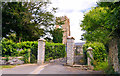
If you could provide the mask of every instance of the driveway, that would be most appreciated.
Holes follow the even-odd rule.
[[[79,70],[81,69],[78,67],[77,68],[68,66],[64,66],[61,64],[50,64],[46,66],[45,65],[44,69],[40,70],[39,74],[101,74],[101,72],[99,71],[83,70]]]
[[[15,67],[16,68],[4,69],[2,70],[3,74],[101,74],[102,72],[97,71],[85,70],[81,70],[81,68],[77,67],[78,68],[75,67],[65,66],[62,64],[66,63],[66,59],[64,58],[60,58],[62,59],[56,59],[51,61],[51,63],[46,63],[42,65],[38,66],[40,65],[34,64],[26,64]]]
[[[25,65],[20,65],[13,68],[8,68],[2,69],[2,74],[29,74],[33,72],[37,67],[40,67],[36,64],[23,64]]]

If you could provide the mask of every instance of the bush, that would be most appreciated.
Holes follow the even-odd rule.
[[[87,52],[87,48],[90,47],[94,48],[93,49],[92,52],[93,50],[93,56],[92,65],[94,61],[94,59],[97,63],[101,62],[105,61],[104,60],[107,56],[106,52],[105,47],[102,43],[98,42],[95,42],[91,43],[87,43],[83,45],[83,48],[86,59],[87,57],[88,56],[86,52]]]
[[[61,43],[52,43],[46,42],[45,51],[45,60],[48,61],[52,59],[61,58],[61,57],[65,57],[66,53],[65,49],[65,45]]]
[[[15,44],[12,40],[4,39],[2,41],[2,55],[3,57],[10,56],[18,56],[18,53],[16,47],[17,46],[16,43]]]
[[[5,56],[22,56],[25,58],[21,59],[26,63],[28,63],[29,54],[28,53],[28,49],[30,49],[30,62],[33,63],[37,62],[37,55],[38,45],[38,41],[28,41],[17,43],[16,43],[11,40],[4,39],[2,42],[2,46],[3,50],[2,48],[3,54],[2,53],[3,58]],[[65,46],[64,44],[60,43],[52,43],[46,42],[45,51],[45,60],[48,60],[46,61],[53,59],[64,57],[66,55]]]
[[[17,43],[17,48],[22,49],[24,49],[20,51],[20,55],[23,56],[25,54],[28,55],[28,49],[30,49],[30,62],[33,63],[37,62],[37,54],[38,46],[38,42],[36,41],[24,41],[26,42]],[[28,60],[28,57],[26,56],[23,57],[27,58],[23,60],[27,60],[25,61],[27,64]],[[26,49],[27,49],[27,50],[26,51]]]
[[[112,64],[108,64],[108,61],[104,61],[106,62],[101,62],[97,63],[97,64],[94,68],[94,70],[100,71],[98,70],[104,71],[105,74],[118,74],[118,73],[114,71]]]
[[[100,70],[105,71],[108,67],[108,62],[107,61],[105,62],[101,62],[97,63],[95,67],[94,66],[94,70],[98,70],[96,71]]]

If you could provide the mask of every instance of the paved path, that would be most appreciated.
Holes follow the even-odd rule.
[[[38,73],[41,74],[101,74],[101,72],[96,71],[92,71],[88,70],[90,71],[84,70],[80,70],[80,68],[77,68],[68,66],[64,66],[60,64],[50,64],[46,66],[45,65],[44,69],[43,69]]]

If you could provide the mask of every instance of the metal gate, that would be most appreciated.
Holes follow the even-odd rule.
[[[83,55],[83,44],[85,43],[75,43],[75,47],[74,56],[74,64],[84,65],[82,64],[84,64]]]

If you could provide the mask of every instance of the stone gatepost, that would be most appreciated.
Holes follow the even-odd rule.
[[[74,38],[69,36],[67,39],[67,65],[68,65],[72,66],[74,63],[74,41],[75,39]]]
[[[89,55],[89,57],[87,57],[88,66],[92,66],[91,63],[91,57],[93,60],[92,50],[94,50],[90,47],[88,47],[87,51]]]
[[[44,63],[45,55],[45,40],[43,39],[38,39],[38,53],[37,60],[37,64],[40,65]]]

